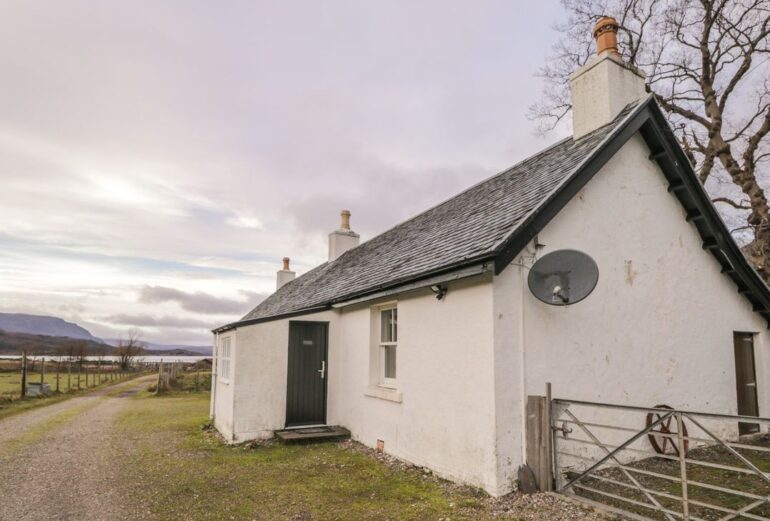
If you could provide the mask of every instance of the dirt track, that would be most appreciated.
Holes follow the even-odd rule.
[[[130,509],[117,484],[120,463],[119,446],[113,423],[126,398],[146,387],[155,377],[144,377],[110,386],[76,398],[0,420],[0,520],[80,520],[84,521],[130,519]]]

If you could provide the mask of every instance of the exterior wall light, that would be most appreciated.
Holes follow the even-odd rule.
[[[437,300],[442,300],[447,292],[447,288],[445,286],[438,284],[440,285],[433,285],[429,288],[434,292],[435,295]]]

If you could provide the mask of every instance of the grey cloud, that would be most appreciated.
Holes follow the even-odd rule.
[[[0,221],[7,236],[60,246],[53,252],[5,244],[0,247],[0,268],[8,287],[26,288],[23,296],[0,295],[3,307],[77,315],[95,324],[97,317],[142,318],[150,304],[174,303],[189,312],[211,315],[244,313],[272,292],[281,257],[288,255],[299,274],[326,259],[326,234],[337,226],[341,208],[353,211],[353,226],[365,240],[546,145],[523,115],[538,95],[541,81],[533,77],[558,35],[543,30],[540,20],[554,20],[563,13],[557,0],[539,2],[521,13],[520,3],[501,0],[428,0],[424,2],[216,2],[197,0],[137,3],[41,0],[8,2],[0,19],[0,60],[4,66],[3,89],[8,100],[0,124]],[[150,340],[177,343],[207,335],[197,330],[158,326]],[[107,323],[94,325],[99,336],[115,336]],[[149,260],[143,264],[109,261],[115,256]],[[82,307],[52,309],[56,305],[75,303]],[[135,288],[144,286],[137,303],[133,297]],[[541,44],[527,48],[535,36]]]
[[[140,290],[139,302],[147,304],[170,302],[175,302],[187,311],[208,314],[221,314],[244,313],[248,310],[249,302],[217,297],[203,292],[190,293],[167,287],[146,285]]]
[[[202,328],[209,329],[217,325],[215,321],[207,321],[191,318],[168,316],[155,316],[147,314],[115,314],[104,318],[103,320],[109,323],[141,327],[167,327],[185,329],[197,329]]]
[[[246,290],[239,290],[239,294],[243,294],[250,306],[255,306],[260,303],[269,296],[269,293],[263,292],[257,292]]]

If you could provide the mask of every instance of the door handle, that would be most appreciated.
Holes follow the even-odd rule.
[[[745,385],[748,387],[755,387],[757,386],[756,382],[751,382],[753,383],[746,383]]]
[[[321,379],[324,379],[325,377],[325,361],[322,361],[322,367],[317,371],[320,373],[321,377]]]

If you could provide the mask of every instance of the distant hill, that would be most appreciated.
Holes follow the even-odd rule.
[[[185,351],[188,355],[207,356],[212,356],[213,350],[212,346],[189,345],[179,344],[163,344],[148,342],[143,342],[150,354],[158,354],[155,352],[163,352],[163,354],[176,354],[176,351]],[[108,345],[117,346],[121,339],[106,339],[104,340]]]
[[[114,348],[101,343],[90,340],[68,338],[70,337],[38,335],[23,333],[9,332],[0,330],[0,355],[20,355],[25,349],[29,354],[38,355],[54,355],[61,354],[67,344],[71,344],[74,342],[84,342],[86,345],[86,351],[88,355],[97,355],[101,353],[108,355],[113,354]]]
[[[66,337],[97,342],[103,342],[98,338],[94,337],[88,330],[74,323],[68,322],[58,317],[13,313],[0,313],[0,330],[12,333],[23,333],[35,335],[45,335],[55,337]]]
[[[66,356],[68,345],[79,342],[84,342],[86,346],[86,353],[90,356],[103,355],[108,356],[116,354],[116,347],[105,343],[88,340],[57,336],[37,335],[22,333],[8,332],[0,330],[0,355],[20,355],[25,350],[32,355],[59,355]],[[207,354],[186,349],[173,348],[165,349],[145,349],[140,355],[159,356],[211,356],[211,352]]]

